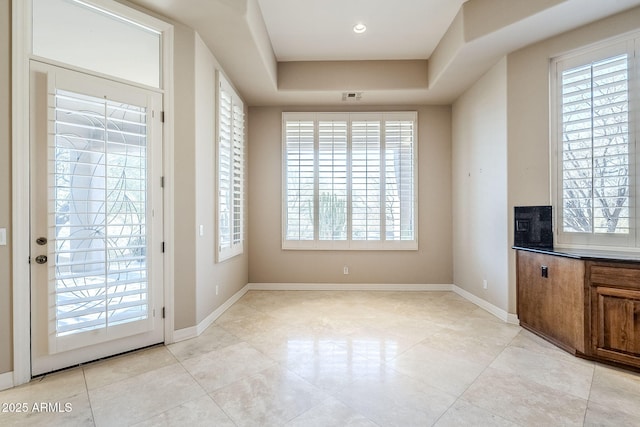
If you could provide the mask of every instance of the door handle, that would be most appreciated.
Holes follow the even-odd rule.
[[[48,259],[46,255],[39,255],[35,257],[35,259],[36,263],[40,264],[44,264],[46,263]]]

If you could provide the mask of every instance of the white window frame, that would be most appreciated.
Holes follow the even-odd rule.
[[[216,106],[217,110],[216,119],[217,138],[216,161],[217,170],[216,179],[216,230],[217,242],[216,261],[221,262],[242,254],[244,250],[244,230],[245,216],[244,201],[246,137],[244,103],[222,73],[217,71],[217,99]],[[224,194],[230,194],[228,201],[228,215],[222,214],[224,204],[221,199]],[[223,97],[230,99],[228,110],[224,108]],[[229,133],[225,133],[223,122],[229,120]],[[230,220],[229,226],[223,226],[221,221],[225,221],[225,216]],[[240,158],[234,164],[234,156]],[[231,172],[227,177],[225,171]]]
[[[399,111],[395,112],[286,112],[282,114],[282,217],[281,244],[283,250],[398,250],[413,251],[418,250],[419,223],[418,206],[418,148],[419,144],[418,129],[418,116],[416,111]],[[381,142],[380,147],[380,159],[382,166],[385,162],[385,121],[413,121],[412,163],[413,179],[413,240],[386,240],[385,201],[384,197],[385,185],[385,177],[384,166],[381,167],[381,191],[380,240],[351,240],[352,205],[351,161],[352,157],[352,122],[365,120],[380,121]],[[319,121],[342,120],[347,122],[347,235],[345,240],[320,240],[317,214],[319,201],[318,181],[319,177],[317,152],[319,143],[318,126]],[[288,212],[287,197],[287,134],[286,129],[288,121],[313,121],[314,127],[314,213],[314,240],[287,240],[287,216]]]
[[[605,41],[552,58],[550,65],[550,78],[551,170],[551,195],[554,208],[554,240],[557,247],[566,248],[595,248],[631,251],[639,249],[640,237],[638,210],[640,179],[640,159],[637,144],[640,126],[640,111],[638,107],[640,98],[640,33],[636,32]],[[562,71],[570,69],[615,56],[624,53],[628,53],[628,82],[629,98],[628,117],[629,127],[628,131],[629,157],[629,234],[583,232],[564,232],[563,207],[563,161],[562,96]]]

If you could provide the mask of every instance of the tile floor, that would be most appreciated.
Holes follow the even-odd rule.
[[[191,426],[440,426],[640,426],[640,375],[575,358],[516,326],[505,324],[452,292],[332,292],[250,291],[198,338],[148,349],[39,378],[26,385],[0,392],[0,402],[6,411],[10,403],[27,403],[29,414],[0,413],[0,425]],[[54,403],[48,412],[33,412],[33,403]]]

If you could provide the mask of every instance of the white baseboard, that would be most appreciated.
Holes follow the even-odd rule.
[[[248,284],[237,292],[223,304],[211,313],[208,316],[195,326],[189,327],[174,331],[174,342],[177,342],[196,337],[203,333],[210,325],[235,303],[250,289]]]
[[[365,284],[333,283],[250,283],[247,285],[249,290],[265,290],[274,291],[279,290],[302,291],[452,291],[452,285],[448,284]]]
[[[14,387],[14,380],[13,382],[14,373],[12,372],[6,372],[8,373],[4,373],[0,374],[0,391]]]
[[[502,320],[507,323],[512,324],[519,325],[518,319],[516,315],[508,312],[490,303],[459,287],[455,285],[452,285],[452,291]]]
[[[175,343],[192,338],[198,337],[197,332],[197,326],[193,326],[191,327],[185,328],[177,330],[174,331],[173,338],[173,343]]]

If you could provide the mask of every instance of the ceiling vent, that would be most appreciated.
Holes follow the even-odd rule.
[[[349,102],[351,102],[360,101],[362,97],[362,92],[346,92],[342,93],[342,101]]]

